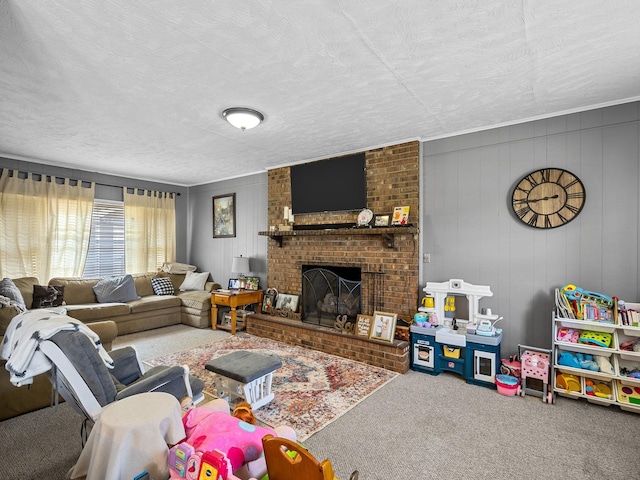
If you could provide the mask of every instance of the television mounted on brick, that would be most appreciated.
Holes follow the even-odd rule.
[[[367,207],[366,186],[366,164],[365,153],[356,154],[290,166],[291,182],[292,210],[295,214],[349,211],[360,210]]]

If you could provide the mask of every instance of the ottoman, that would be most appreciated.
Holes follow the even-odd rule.
[[[241,398],[250,404],[253,409],[257,409],[267,404],[275,397],[271,389],[273,372],[282,366],[281,360],[275,356],[256,353],[248,351],[234,351],[234,352],[212,360],[206,363],[205,368],[215,374],[214,381],[217,395],[230,402],[230,397]]]

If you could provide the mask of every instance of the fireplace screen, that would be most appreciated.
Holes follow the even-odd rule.
[[[349,278],[360,277],[360,269],[354,268],[342,269],[337,267],[334,271],[328,268],[310,268],[302,272],[302,313],[304,322],[330,327],[334,325],[337,315],[346,315],[350,319],[354,320],[361,311],[361,280],[353,280],[344,278],[348,275],[341,275],[341,270],[348,270]]]

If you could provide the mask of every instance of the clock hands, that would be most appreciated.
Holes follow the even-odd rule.
[[[558,193],[556,195],[544,197],[539,199],[530,199],[532,200],[526,199],[513,202],[515,203],[535,203],[546,200],[559,198],[559,197]]]

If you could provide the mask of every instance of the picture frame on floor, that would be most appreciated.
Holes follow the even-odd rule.
[[[287,308],[293,311],[293,312],[297,312],[298,308],[299,299],[299,295],[291,294],[280,293],[277,298],[276,307],[278,309],[282,309]]]
[[[373,322],[372,324],[369,338],[379,340],[390,342],[393,342],[395,327],[397,320],[397,313],[392,313],[379,311],[375,311],[373,317]]]
[[[276,294],[274,293],[268,292],[264,294],[261,309],[261,313],[268,314],[273,315],[276,301]]]
[[[362,337],[369,338],[371,330],[371,327],[373,323],[373,315],[358,314],[356,320],[355,328],[354,332],[356,336]]]

